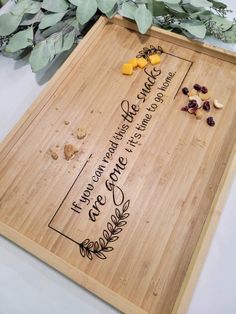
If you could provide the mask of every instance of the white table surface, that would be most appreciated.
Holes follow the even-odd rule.
[[[83,314],[114,314],[119,312],[110,306],[37,259],[12,243],[0,236],[0,314],[72,314],[76,313]],[[202,271],[187,314],[236,314],[236,207],[236,177],[232,185],[229,195]],[[45,71],[37,75],[32,73],[29,66],[23,61],[16,61],[0,56],[0,141],[5,137],[43,88],[47,80],[54,72],[61,60]],[[211,39],[209,39],[213,44],[236,51],[236,45],[226,45]],[[226,1],[236,13],[236,4],[234,0]]]

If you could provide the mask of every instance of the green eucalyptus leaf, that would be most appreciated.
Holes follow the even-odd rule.
[[[15,34],[11,37],[7,46],[6,47],[6,52],[14,53],[29,46],[32,46],[33,42],[33,28],[31,27],[27,29],[19,32]]]
[[[50,61],[50,53],[46,41],[42,41],[37,44],[36,45],[32,51],[29,60],[29,62],[31,66],[33,72],[37,72],[45,67]]]
[[[203,10],[193,13],[191,13],[190,16],[193,20],[194,19],[200,18],[200,20],[204,20],[203,21],[210,18],[213,14],[210,10]]]
[[[14,32],[17,28],[19,25],[21,21],[23,16],[21,15],[14,15],[11,13],[7,13],[0,16],[0,36],[7,36]]]
[[[51,36],[53,37],[54,45],[55,54],[54,56],[58,54],[61,52],[62,52],[63,40],[63,36],[62,32],[55,35],[57,36],[54,37],[55,36]]]
[[[204,10],[204,8],[200,7],[196,7],[190,4],[191,3],[187,3],[183,5],[182,3],[182,5],[185,11],[190,14],[199,12]]]
[[[180,2],[180,0],[163,0],[164,3],[169,4],[179,4]]]
[[[86,23],[93,17],[96,12],[98,7],[97,5],[97,1],[95,0],[85,0],[87,1],[81,0],[77,0],[77,5],[76,16],[80,24],[82,25]]]
[[[155,0],[152,3],[152,12],[153,16],[164,16],[168,14],[169,12],[166,5],[165,5],[163,1],[159,1]]]
[[[145,34],[152,24],[152,22],[153,18],[151,13],[147,8],[145,4],[141,4],[143,5],[139,5],[139,6],[135,12],[134,16],[140,33]]]
[[[190,2],[192,6],[197,7],[203,8],[204,7],[212,7],[212,3],[206,0],[191,0],[191,2]]]
[[[219,1],[210,0],[208,1],[212,2],[213,7],[219,9],[227,9],[227,5]]]
[[[41,6],[41,2],[34,1],[30,0],[21,0],[23,1],[18,1],[12,8],[10,12],[15,15],[22,15],[27,13],[30,14],[35,14],[40,11]]]
[[[168,9],[171,14],[178,18],[182,17],[183,18],[188,16],[188,13],[183,9],[181,5],[177,4],[170,4],[166,5]]]
[[[58,22],[64,17],[65,13],[52,13],[50,14],[44,15],[44,16],[41,21],[39,25],[39,29],[44,29],[54,25]]]
[[[227,19],[216,15],[213,15],[210,17],[212,21],[214,21],[219,28],[223,31],[227,31],[228,30],[232,27],[233,23],[233,22]]]
[[[42,7],[42,8],[51,12],[59,13],[66,12],[66,11],[68,8],[68,2],[65,0],[43,0]]]
[[[186,13],[182,7],[180,6],[182,5],[176,4],[168,4],[167,6],[171,11],[179,13]]]
[[[59,21],[59,22],[52,26],[44,30],[41,30],[41,35],[45,38],[47,38],[51,36],[55,33],[57,33],[63,31],[63,29],[65,29],[68,24],[67,25],[66,21]]]
[[[111,11],[110,12],[106,12],[106,16],[111,19],[112,18],[117,14],[118,10],[118,6],[116,3],[115,5]]]
[[[41,8],[41,3],[39,2],[33,1],[30,6],[26,9],[24,13],[33,14],[34,14],[38,13]]]
[[[117,2],[117,0],[97,0],[98,7],[101,12],[107,14],[105,13],[111,12],[112,8],[113,9]]]
[[[127,2],[124,2],[122,5],[120,12],[121,15],[125,17],[130,19],[134,19],[134,14],[137,8],[137,7],[134,3],[130,2],[131,3]]]
[[[27,10],[30,6],[32,4],[32,0],[21,0],[23,1],[19,1],[12,7],[10,12],[15,15],[22,15],[26,12],[24,11]]]
[[[225,40],[225,42],[232,43],[236,43],[236,24],[234,24],[228,31],[224,32]]]
[[[25,51],[20,50],[14,53],[7,52],[6,50],[2,50],[1,53],[4,56],[9,58],[13,58],[15,60],[19,60],[25,57],[26,56],[24,52]]]
[[[29,60],[30,64],[33,72],[37,72],[44,68],[47,64],[53,60],[55,56],[65,50],[71,45],[72,38],[72,36],[74,41],[74,34],[69,34],[71,33],[65,34],[68,36],[64,39],[63,39],[63,32],[54,33],[54,34],[42,41],[37,44],[32,51]]]
[[[62,41],[63,37],[62,32],[57,32],[59,33],[55,33],[49,37],[45,40],[44,41],[46,44],[49,54],[49,61],[52,61],[56,55],[56,54],[60,52],[62,48]]]
[[[81,30],[82,26],[79,22],[77,18],[75,17],[71,18],[70,18],[66,20],[65,21],[65,22],[67,25],[72,27],[77,30]]]
[[[186,21],[179,24],[180,27],[185,30],[192,35],[192,36],[197,38],[202,39],[206,36],[206,27],[204,23],[200,21],[194,20],[186,20]]]
[[[47,41],[46,39],[46,43],[49,54],[49,62],[51,62],[54,58],[56,54],[55,47],[54,39],[50,38]],[[62,45],[62,42],[61,43]]]
[[[76,6],[78,6],[80,1],[81,0],[68,0],[70,3]]]
[[[29,14],[24,15],[24,16],[21,23],[20,24],[20,25],[25,26],[34,25],[32,24],[39,23],[41,21],[44,16],[43,12],[40,9],[39,12],[36,14],[32,16],[33,15]]]
[[[62,51],[66,51],[72,48],[73,45],[75,41],[75,34],[76,36],[75,30],[72,30],[72,31],[64,35],[62,47]]]

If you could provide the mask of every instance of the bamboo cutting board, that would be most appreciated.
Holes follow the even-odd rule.
[[[62,67],[2,145],[0,156],[0,230],[2,234],[119,309],[126,313],[146,313],[161,314],[170,313],[177,308],[197,249],[206,229],[206,222],[211,218],[217,203],[218,196],[230,167],[236,139],[236,98],[234,90],[236,78],[235,56],[224,51],[189,41],[180,36],[154,28],[146,35],[138,34],[133,24],[116,17],[111,23],[102,17]],[[212,129],[206,123],[206,119],[198,120],[180,110],[187,101],[181,90],[183,86],[191,86],[196,83],[207,86],[214,97],[226,105],[223,110],[212,110],[211,115],[215,116],[216,124]],[[133,76],[122,76],[120,72],[121,65],[134,56],[147,45],[161,46],[164,51],[161,64],[154,67],[150,65],[144,70],[136,70]],[[72,144],[79,150],[71,161],[65,160],[63,150],[65,144]],[[81,139],[76,138],[77,128],[85,130],[86,136]],[[51,159],[50,149],[57,153],[58,160]],[[149,90],[144,91],[149,81]]]

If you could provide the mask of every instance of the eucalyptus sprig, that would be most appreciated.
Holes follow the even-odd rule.
[[[147,32],[151,25],[155,25],[176,32],[180,33],[192,39],[204,39],[206,35],[211,35],[224,41],[229,42],[236,42],[236,25],[235,21],[230,21],[226,17],[230,11],[225,3],[214,0],[105,0],[17,0],[9,12],[0,16],[0,49],[3,54],[7,55],[20,57],[29,54],[29,62],[34,72],[41,70],[58,55],[63,52],[73,49],[79,38],[86,28],[87,24],[96,19],[97,16],[103,14],[110,18],[117,14],[119,14],[126,18],[134,20],[137,24],[139,31],[143,34]]]

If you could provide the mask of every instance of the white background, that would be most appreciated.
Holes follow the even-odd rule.
[[[54,270],[2,237],[0,237],[0,314],[49,314],[53,313],[62,314],[96,314],[100,313],[107,314],[119,313],[119,312]],[[236,203],[236,178],[235,178],[216,232],[193,297],[188,314],[236,314],[236,213],[235,209]],[[2,140],[19,119],[42,89],[49,77],[51,77],[62,60],[58,60],[52,67],[37,75],[33,74],[25,61],[15,61],[0,56],[0,140]],[[236,51],[236,45],[225,45],[212,39],[208,39],[212,43]],[[235,13],[230,16],[236,16],[236,5],[234,0],[226,1]]]

